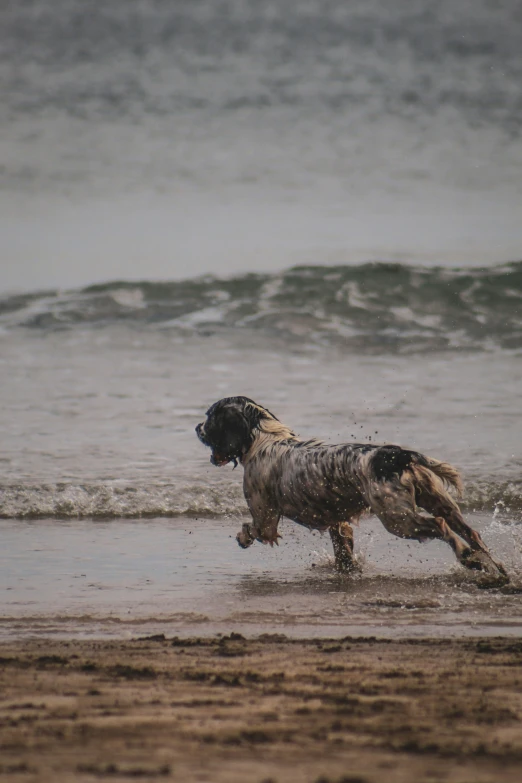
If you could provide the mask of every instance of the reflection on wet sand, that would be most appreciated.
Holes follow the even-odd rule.
[[[178,519],[53,522],[3,522],[4,553],[1,557],[0,582],[3,610],[0,620],[0,635],[3,639],[44,633],[55,636],[91,636],[124,637],[134,633],[213,634],[233,629],[250,635],[282,629],[292,636],[343,635],[354,633],[369,633],[393,637],[405,633],[423,635],[508,633],[522,636],[522,613],[516,582],[520,567],[510,525],[478,514],[472,519],[515,577],[515,588],[482,591],[475,576],[457,567],[448,548],[440,543],[414,544],[391,538],[376,520],[366,520],[357,532],[357,554],[363,570],[355,576],[341,576],[334,571],[328,540],[284,521],[282,546],[273,549],[258,544],[245,552],[237,550],[233,537],[238,521]]]

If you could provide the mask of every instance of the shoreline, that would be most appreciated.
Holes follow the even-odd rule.
[[[419,639],[392,640],[372,637],[291,639],[281,634],[264,634],[254,639],[233,633],[213,638],[167,638],[162,634],[122,641],[60,641],[41,638],[0,644],[0,779],[23,781],[144,780],[245,781],[357,783],[439,781],[454,783],[514,783],[522,777],[522,641],[511,638]]]
[[[329,639],[338,643],[346,638],[363,638],[378,639],[383,642],[400,642],[405,639],[413,643],[426,642],[474,641],[501,638],[515,642],[522,640],[521,621],[478,622],[465,625],[462,621],[455,624],[428,622],[425,617],[407,618],[400,622],[390,616],[389,621],[343,624],[325,621],[313,622],[308,618],[289,619],[275,611],[270,614],[265,612],[257,619],[246,610],[243,617],[240,613],[233,619],[212,617],[195,613],[179,613],[173,616],[140,617],[100,616],[55,616],[51,615],[0,617],[0,646],[31,644],[44,638],[56,644],[99,642],[124,644],[136,639],[165,634],[168,638],[197,639],[210,643],[214,639],[231,633],[241,635],[250,643],[259,638],[283,635],[289,643],[318,641]],[[416,613],[416,609],[390,600],[390,604],[396,612]],[[515,587],[512,594],[518,598],[521,587]]]

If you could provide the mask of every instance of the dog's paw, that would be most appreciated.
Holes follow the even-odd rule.
[[[482,572],[482,576],[477,582],[477,586],[482,589],[487,589],[505,586],[510,582],[510,578],[502,565],[495,562],[486,552],[469,550],[462,558],[462,563],[468,568]]]
[[[244,523],[240,532],[236,535],[236,540],[238,544],[241,548],[245,549],[249,547],[253,544],[256,539],[256,537],[253,533],[251,525],[247,523]]]

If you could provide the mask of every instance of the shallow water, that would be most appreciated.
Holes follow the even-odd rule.
[[[356,552],[363,571],[355,577],[338,576],[333,569],[329,536],[309,532],[290,522],[283,522],[281,546],[272,548],[258,544],[243,552],[233,539],[243,519],[206,520],[181,518],[174,520],[113,520],[104,522],[6,521],[2,523],[3,552],[0,558],[1,638],[12,638],[44,634],[59,637],[125,637],[152,633],[205,635],[234,630],[246,634],[277,633],[303,637],[317,636],[376,635],[389,637],[455,635],[522,635],[522,604],[520,595],[478,588],[476,577],[457,566],[449,547],[442,543],[419,544],[391,538],[376,520],[364,520],[356,531]],[[508,519],[474,514],[470,519],[516,580],[522,576],[522,533]]]
[[[244,393],[266,406],[303,437],[321,437],[332,442],[394,442],[455,463],[463,472],[466,483],[465,505],[470,509],[508,508],[517,519],[522,505],[520,436],[521,360],[517,352],[498,350],[429,352],[417,350],[402,356],[388,350],[385,341],[376,355],[314,343],[308,329],[295,340],[238,328],[198,335],[131,323],[128,327],[76,325],[57,331],[53,328],[14,328],[0,337],[1,387],[0,425],[2,429],[0,517],[117,517],[244,514],[246,510],[241,488],[241,469],[211,467],[208,452],[195,438],[194,428],[210,404],[224,396]]]

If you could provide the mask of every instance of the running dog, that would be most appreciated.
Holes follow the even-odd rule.
[[[349,444],[329,445],[319,440],[302,440],[268,410],[247,397],[239,396],[221,399],[208,409],[205,421],[197,425],[196,432],[201,442],[212,449],[211,463],[218,466],[240,462],[244,468],[244,493],[253,521],[244,525],[236,537],[240,547],[246,548],[256,542],[278,544],[278,524],[282,515],[309,528],[329,532],[333,545],[336,569],[348,573],[357,567],[353,552],[353,525],[364,513],[373,512],[389,532],[400,538],[422,541],[440,539],[448,542],[462,566],[485,573],[484,586],[499,586],[509,581],[505,568],[492,557],[478,533],[465,522],[457,504],[447,490],[461,494],[462,484],[458,471],[451,465],[395,445]]]

